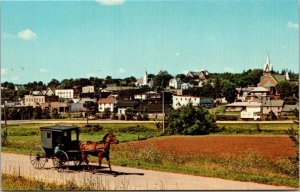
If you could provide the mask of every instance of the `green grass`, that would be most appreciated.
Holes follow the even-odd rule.
[[[225,110],[225,105],[220,105],[211,109],[208,109],[209,113],[211,114],[220,113],[218,114],[223,114]]]
[[[196,156],[192,158],[188,157],[172,156],[161,155],[157,150],[150,148],[144,151],[141,155],[137,155],[138,151],[128,149],[120,146],[128,145],[123,142],[135,141],[146,138],[159,139],[165,139],[175,137],[185,137],[183,136],[170,136],[158,137],[159,133],[154,124],[103,124],[102,130],[96,131],[91,127],[82,127],[86,124],[76,124],[85,133],[81,133],[79,140],[84,141],[90,140],[95,141],[102,140],[102,136],[112,129],[120,141],[124,143],[123,145],[112,145],[111,158],[113,164],[156,170],[166,171],[189,174],[237,180],[242,181],[249,181],[277,185],[284,185],[294,187],[298,187],[298,178],[288,174],[291,166],[287,160],[280,163],[276,162],[270,162],[263,159],[253,162],[255,159],[222,159]],[[40,145],[40,136],[39,127],[46,125],[36,124],[9,125],[8,130],[10,146],[2,147],[2,151],[25,154],[29,154],[32,147]],[[281,136],[286,135],[284,131],[293,126],[297,128],[295,124],[259,124],[259,131],[256,124],[250,124],[245,123],[241,124],[217,124],[221,127],[225,127],[224,131],[216,134],[229,135],[227,134],[239,136],[252,134],[250,135],[273,136],[271,135]],[[139,157],[139,159],[130,159],[130,153]],[[93,162],[97,162],[97,158],[88,158]],[[208,134],[206,137],[212,136]]]
[[[296,124],[290,123],[292,124],[284,123],[280,124],[264,123],[260,124],[250,123],[230,123],[217,123],[217,124],[221,129],[221,134],[254,134],[273,135],[286,135],[285,131],[290,127],[294,127],[294,129],[298,130],[298,126]]]
[[[146,123],[148,124],[105,124],[100,126],[104,127],[100,130],[94,132],[93,128],[96,124],[91,124],[91,128],[84,127],[86,124],[74,124],[74,126],[78,126],[83,133],[80,134],[79,141],[98,141],[102,140],[103,136],[111,130],[117,135],[117,137],[121,143],[130,141],[141,140],[158,136],[159,132],[155,126],[155,125]],[[40,146],[40,141],[41,139],[39,127],[53,125],[53,124],[18,124],[14,125],[8,125],[8,140],[11,145],[2,147],[2,151],[9,152],[14,152],[24,154],[29,154],[31,150],[34,146]],[[2,132],[5,130],[2,128]],[[63,123],[59,125],[64,125]]]
[[[39,190],[37,191],[46,190],[65,190],[69,191],[80,190],[91,190],[91,188],[87,187],[81,187],[77,185],[73,182],[67,182],[67,184],[63,185],[59,185],[53,182],[51,183],[47,182],[43,182],[42,180],[33,179],[29,179],[21,176],[18,176],[10,174],[2,174],[2,190],[9,190],[7,191],[14,190],[12,191],[19,190],[23,190],[21,191],[28,190]]]

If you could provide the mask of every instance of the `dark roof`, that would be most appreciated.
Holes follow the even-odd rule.
[[[282,107],[282,112],[290,112],[296,109],[299,109],[299,103],[298,103],[294,105],[287,105],[289,104],[284,105],[283,109]]]
[[[278,82],[285,81],[286,80],[285,75],[272,74],[272,75]]]
[[[133,107],[133,108],[139,104],[139,101],[131,100],[120,100],[117,102],[117,106],[120,107]]]
[[[141,112],[154,113],[162,113],[162,105],[161,103],[157,103],[147,104],[141,103],[141,104],[137,106],[134,110],[134,111],[138,112],[143,111]],[[170,112],[172,109],[169,104],[164,104],[164,108],[165,112],[166,113]]]
[[[72,131],[72,130],[76,130],[80,129],[78,127],[70,126],[59,126],[53,125],[55,126],[50,126],[40,127],[40,130],[43,131],[48,131],[46,130],[52,131],[56,131],[61,132],[69,130]]]
[[[272,106],[273,107],[282,107],[284,103],[284,101],[282,100],[270,100],[272,101],[268,100],[263,100],[262,102],[262,106],[265,107],[271,106],[270,107]]]

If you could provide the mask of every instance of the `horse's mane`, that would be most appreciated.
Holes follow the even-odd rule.
[[[103,137],[102,143],[105,143],[106,138],[108,137],[109,133],[107,134]]]

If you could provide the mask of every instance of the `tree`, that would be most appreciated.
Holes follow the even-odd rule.
[[[105,108],[103,113],[102,117],[105,119],[109,118],[111,114],[110,108]]]
[[[40,119],[42,116],[42,111],[41,107],[36,107],[33,111],[32,118],[35,119]]]
[[[209,114],[208,110],[200,106],[198,107],[193,107],[190,103],[188,106],[184,106],[176,110],[175,110],[167,116],[168,126],[168,132],[171,134],[175,134],[196,135],[202,135],[207,134],[218,131],[218,128],[214,119],[212,115]]]
[[[168,85],[171,78],[172,78],[172,74],[171,76],[167,71],[160,71],[154,78],[154,88],[162,87],[164,88]]]
[[[59,117],[58,109],[56,108],[52,108],[51,110],[51,114],[50,115],[52,119],[58,119]]]
[[[233,83],[228,80],[223,80],[221,83],[221,87],[222,89],[223,95],[227,101],[227,102],[231,103],[235,101],[236,97],[237,97],[236,84]]]
[[[129,108],[125,110],[126,121],[127,120],[133,120],[134,114],[133,113],[133,109],[131,108]]]
[[[60,85],[60,83],[57,79],[53,79],[46,85],[52,89],[54,89]]]
[[[276,89],[280,95],[281,98],[283,99],[287,97],[290,97],[294,95],[298,98],[299,97],[298,94],[298,85],[295,84],[288,81],[281,81],[283,82],[279,82],[276,86]]]

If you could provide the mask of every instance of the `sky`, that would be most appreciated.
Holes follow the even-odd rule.
[[[215,0],[145,1],[113,0],[75,1],[5,1],[1,1],[1,82],[7,81],[20,84],[35,81],[42,81],[47,84],[53,78],[59,80],[74,78],[104,77],[122,78],[133,76],[138,78],[144,75],[145,70],[149,73],[157,74],[161,70],[166,70],[172,75],[205,69],[212,73],[220,73],[225,72],[240,73],[244,70],[259,68],[263,68],[268,52],[274,70],[288,69],[297,72],[299,71],[299,35],[298,4],[297,0]]]

